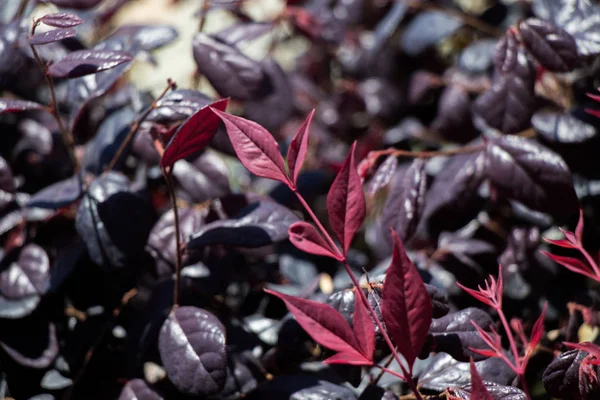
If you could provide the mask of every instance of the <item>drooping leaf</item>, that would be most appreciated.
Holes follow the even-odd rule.
[[[535,130],[546,140],[550,142],[563,143],[578,143],[585,142],[597,135],[597,131],[596,127],[585,122],[568,113],[561,113],[549,111],[540,111],[533,115],[531,122]]]
[[[78,50],[68,54],[68,55],[59,61],[51,65],[48,70],[50,75],[57,78],[75,78],[108,70],[116,67],[122,64],[130,62],[133,58],[130,54],[122,51],[98,50]]]
[[[597,384],[600,371],[600,367],[588,364],[589,356],[586,351],[578,349],[565,351],[551,362],[545,370],[542,377],[542,381],[545,389],[550,396],[560,398],[578,400],[590,399],[596,397],[600,394],[600,389]]]
[[[284,294],[265,289],[265,291],[279,298],[284,301],[288,309],[307,333],[318,343],[341,354],[338,360],[344,363],[359,365],[368,365],[372,362],[365,357],[361,352],[361,348],[355,334],[346,321],[336,310],[329,305]],[[336,359],[333,359],[334,363],[336,363]]]
[[[225,113],[212,109],[225,124],[231,142],[240,161],[249,171],[258,176],[276,180],[287,184],[288,180],[283,159],[279,150],[278,144],[270,133],[260,125],[252,121]]]
[[[322,235],[318,232],[314,226],[303,221],[299,221],[292,224],[289,229],[289,238],[292,244],[301,250],[311,254],[319,255],[329,257],[336,259],[341,259],[331,247]]]
[[[84,21],[76,15],[65,13],[54,13],[50,14],[47,14],[38,19],[39,21],[49,26],[60,28],[67,28],[76,26],[81,25]]]
[[[578,213],[579,207],[578,200],[573,187],[570,171],[564,161],[555,153],[532,140],[515,136],[504,136],[489,141],[486,146],[486,174],[496,190],[506,197],[519,201],[533,209],[549,213],[558,218],[565,218]]]
[[[126,384],[121,391],[120,395],[118,400],[163,400],[163,397],[151,388],[144,380],[140,379],[133,379]]]
[[[466,143],[473,139],[478,135],[476,130],[473,125],[471,111],[472,101],[468,91],[457,85],[448,85],[443,91],[438,103],[437,114],[430,127],[446,139],[453,142],[462,143]]]
[[[161,167],[172,167],[176,161],[189,156],[200,151],[208,145],[214,136],[219,125],[219,119],[213,110],[224,111],[228,103],[228,99],[221,99],[202,108],[189,118],[179,127],[170,141],[165,148],[161,161]]]
[[[403,33],[401,40],[401,49],[410,56],[415,56],[421,53],[429,47],[434,45],[460,28],[463,24],[457,19],[438,11],[426,11],[419,14],[412,20]]]
[[[375,346],[375,334],[374,323],[365,304],[362,301],[360,296],[355,296],[355,304],[353,318],[353,325],[352,325],[355,336],[362,352],[366,359],[371,360],[372,358]]]
[[[519,25],[519,32],[522,39],[528,49],[538,61],[542,65],[548,70],[554,72],[568,72],[575,68],[578,58],[576,42],[570,34],[561,28],[549,22],[533,18],[522,21]]]
[[[473,325],[472,320],[479,326],[486,330],[494,323],[490,316],[483,310],[476,308],[466,308],[466,309],[451,313],[443,317],[433,320],[429,329],[429,333],[434,339],[434,345],[436,352],[444,352],[449,354],[458,361],[466,362],[471,358],[478,361],[485,358],[471,351],[470,348],[485,349],[487,346]]]
[[[211,84],[222,97],[229,97],[239,100],[249,100],[258,98],[265,87],[265,76],[260,64],[246,56],[235,48],[204,33],[197,33],[193,41],[193,53],[199,72],[207,78]]]
[[[44,249],[35,244],[31,243],[26,246],[22,249],[16,262],[11,263],[9,267],[0,273],[0,294],[6,298],[16,300],[36,295],[39,296],[44,295],[48,290],[50,286],[50,263],[49,258]]]
[[[44,109],[44,105],[34,102],[30,101],[13,99],[1,98],[0,101],[0,114],[5,113],[19,112],[29,110],[40,110]]]
[[[204,397],[219,393],[224,386],[227,373],[226,368],[227,362],[225,329],[217,317],[205,310],[190,306],[184,306],[173,309],[162,327],[158,340],[160,356],[168,377],[178,390],[185,394]]]
[[[423,282],[417,270],[408,257],[403,244],[396,233],[392,231],[392,236],[394,245],[391,264],[386,273],[383,292],[382,314],[390,336],[394,341],[399,351],[407,361],[410,371],[425,342],[432,319],[432,308],[431,301]]]
[[[296,185],[299,174],[301,170],[308,151],[308,144],[310,129],[310,124],[314,114],[314,110],[312,110],[298,130],[291,142],[289,146],[287,158],[289,173],[288,173],[292,183]]]
[[[360,178],[357,171],[355,159],[355,153],[356,143],[354,143],[351,148],[348,155],[330,188],[327,198],[327,209],[330,223],[335,234],[342,246],[344,254],[347,254],[354,236],[361,226],[365,217],[366,210],[365,201]]]
[[[381,218],[381,228],[383,233],[390,243],[392,242],[389,232],[391,227],[405,243],[412,237],[415,232],[424,208],[427,179],[425,168],[427,160],[416,158],[407,170],[399,170],[394,178],[391,189],[388,195]]]
[[[60,28],[52,30],[46,32],[37,34],[28,38],[29,43],[32,45],[42,45],[57,42],[67,38],[74,37],[76,36],[76,30],[73,28]]]
[[[289,209],[270,200],[265,199],[248,205],[232,218],[215,221],[205,225],[192,235],[187,245],[190,249],[219,244],[243,247],[261,247],[287,239],[288,235],[288,230],[293,223],[298,221],[298,217]]]

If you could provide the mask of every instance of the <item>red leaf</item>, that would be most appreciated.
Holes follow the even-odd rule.
[[[600,346],[590,342],[576,343],[566,342],[562,343],[568,347],[574,348],[585,351],[594,356],[595,358],[600,359]]]
[[[569,241],[565,239],[561,239],[557,240],[544,238],[544,242],[545,240],[546,242],[560,247],[567,248],[576,248],[576,246],[574,245]]]
[[[323,361],[324,364],[336,364],[359,365],[372,365],[373,363],[371,360],[366,358],[361,354],[357,352],[340,352],[328,358]]]
[[[355,354],[359,357],[365,358],[360,353],[360,348],[353,331],[341,314],[329,305],[284,294],[265,289],[263,290],[279,298],[284,301],[288,309],[307,333],[317,342],[323,346],[336,351],[344,353]]]
[[[493,398],[485,386],[482,379],[477,370],[472,358],[471,358],[470,362],[471,382],[471,399],[476,400],[494,400]]]
[[[493,350],[489,350],[479,349],[469,347],[469,350],[485,357],[496,357],[501,358],[499,354],[497,352]]]
[[[249,171],[258,176],[280,181],[289,185],[290,181],[287,177],[283,159],[279,150],[278,144],[270,133],[260,125],[252,121],[216,110],[213,110],[221,119],[224,123],[229,137],[235,151],[240,161]]]
[[[300,221],[291,225],[289,229],[289,237],[290,241],[294,246],[303,251],[312,254],[330,257],[341,261],[343,257],[333,250],[327,242],[317,230],[314,226],[304,221]]]
[[[288,173],[294,185],[296,185],[298,176],[301,170],[307,154],[310,124],[312,120],[315,110],[313,109],[295,135],[289,146],[287,158],[289,172]]]
[[[391,231],[394,245],[391,263],[387,271],[383,289],[382,314],[389,333],[401,353],[407,360],[409,371],[412,371],[412,365],[420,351],[426,339],[432,319],[432,308],[431,301],[423,282],[417,270],[408,257],[401,241],[395,231]]]
[[[576,273],[580,274],[595,280],[599,279],[591,272],[590,268],[584,263],[578,259],[570,257],[562,256],[555,255],[545,251],[541,251],[541,253],[561,265]]]
[[[0,98],[0,114],[5,113],[18,112],[28,110],[39,110],[44,109],[44,106],[38,103],[30,101],[4,98]]]
[[[494,305],[492,300],[486,293],[482,293],[480,290],[476,290],[468,288],[457,282],[457,286],[468,293],[470,295],[478,300],[483,303],[491,307],[495,306]]]
[[[530,338],[529,343],[527,347],[525,356],[524,357],[524,364],[523,369],[525,369],[526,364],[531,355],[535,349],[541,338],[544,330],[544,323],[547,306],[547,303],[544,303],[543,309],[539,317],[534,325],[532,329]]]
[[[363,354],[368,360],[372,359],[374,348],[375,333],[374,328],[373,321],[366,306],[359,295],[355,295],[355,306],[353,318],[353,328],[354,332]]]
[[[223,99],[217,101],[202,108],[186,120],[177,130],[165,148],[161,161],[161,167],[170,167],[177,161],[198,152],[203,149],[210,143],[216,132],[220,122],[218,117],[212,112],[215,110],[223,110],[227,107],[228,99]]]
[[[356,141],[352,146],[348,155],[341,169],[337,175],[329,191],[327,199],[327,209],[331,226],[335,234],[342,245],[344,255],[346,255],[354,236],[361,226],[365,216],[365,203],[361,180],[357,171],[354,154],[356,145]]]

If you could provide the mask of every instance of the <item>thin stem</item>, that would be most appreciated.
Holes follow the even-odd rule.
[[[521,368],[521,364],[518,351],[515,340],[507,320],[501,308],[497,308],[496,310],[498,313],[502,324],[508,338],[511,350],[515,359],[515,365],[519,371]]]
[[[175,83],[169,78],[167,82],[167,87],[159,94],[148,108],[135,122],[132,126],[123,142],[122,142],[105,171],[109,171],[113,169],[116,165],[125,149],[139,130],[142,124],[153,110],[154,110],[158,107],[158,103],[166,94],[169,90],[175,88]]]
[[[583,247],[584,246],[579,245],[578,249],[584,256],[594,271],[595,276],[599,278],[600,278],[600,270],[597,264],[591,256]]]
[[[27,6],[29,2],[29,0],[21,0],[19,7],[16,13],[15,18],[21,18],[27,8]]]
[[[206,18],[206,15],[209,9],[211,0],[204,0],[200,13],[199,22],[199,27],[198,31],[201,32],[203,31]]]
[[[403,380],[404,381],[406,381],[406,378],[402,375],[401,374],[389,369],[385,366],[374,364],[373,367],[380,369],[383,374],[384,372],[397,377]]]
[[[174,307],[177,307],[179,303],[179,290],[181,274],[181,259],[180,236],[180,228],[177,204],[173,186],[172,175],[162,166],[161,169],[166,181],[170,199],[172,208],[174,215],[175,235],[176,257],[176,266],[174,288],[174,294],[173,301]]]

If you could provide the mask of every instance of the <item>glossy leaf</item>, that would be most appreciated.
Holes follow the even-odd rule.
[[[249,58],[235,48],[204,33],[197,33],[193,40],[193,53],[199,72],[207,78],[211,84],[222,97],[229,97],[239,100],[250,100],[260,96],[261,91],[264,87],[265,76],[259,63]]]
[[[289,229],[289,239],[292,244],[301,250],[311,254],[329,257],[336,259],[341,260],[341,256],[338,256],[325,239],[316,229],[314,226],[303,221],[299,221],[292,224]]]
[[[202,108],[189,118],[179,127],[170,141],[165,148],[161,161],[161,167],[172,167],[175,162],[198,152],[205,148],[210,142],[214,136],[219,126],[219,118],[214,114],[213,110],[224,111],[228,103],[228,99],[223,99],[210,104]]]
[[[45,250],[39,246],[32,243],[24,247],[20,252],[18,260],[12,263],[4,270],[0,274],[0,294],[9,299],[20,299],[35,295],[41,296],[47,292],[50,286],[50,260]]]
[[[360,178],[357,171],[355,159],[355,154],[356,142],[352,146],[348,155],[330,188],[327,198],[327,209],[330,223],[333,230],[343,249],[343,253],[347,254],[354,236],[361,226],[365,217],[366,210],[365,201]]]
[[[547,141],[557,143],[580,143],[585,142],[597,136],[597,129],[596,127],[581,120],[568,113],[561,113],[549,111],[541,111],[533,115],[531,122],[535,130]]]
[[[57,42],[67,38],[74,37],[76,36],[76,30],[72,28],[60,28],[37,34],[28,38],[29,43],[32,45],[42,45]]]
[[[575,68],[578,58],[576,42],[569,33],[547,21],[531,18],[523,21],[519,25],[519,32],[521,37],[528,49],[538,61],[543,66],[548,70],[554,72],[568,72]]]
[[[292,224],[298,221],[298,217],[290,210],[270,200],[265,199],[248,205],[232,218],[215,221],[205,225],[192,235],[187,245],[190,249],[219,244],[252,248],[266,246],[287,239],[288,235],[288,230]]]
[[[391,264],[386,273],[383,292],[382,314],[390,336],[394,341],[399,351],[406,359],[410,372],[416,358],[419,354],[424,343],[432,320],[432,308],[431,301],[418,271],[407,256],[404,246],[397,234],[392,231],[392,236],[394,245]]]
[[[59,61],[51,65],[48,70],[50,75],[57,78],[75,78],[108,70],[116,67],[122,64],[132,61],[132,56],[126,52],[105,50],[79,50],[70,53],[65,57]]]
[[[224,43],[234,46],[242,42],[250,41],[262,36],[273,29],[273,23],[253,22],[248,23],[237,23],[216,33],[215,38]]]
[[[314,114],[314,110],[312,110],[298,130],[291,142],[288,151],[287,160],[289,172],[289,176],[292,183],[296,186],[297,180],[306,157],[308,149],[308,144],[310,129],[310,124]]]
[[[190,162],[182,160],[175,164],[173,170],[173,175],[186,194],[194,201],[200,203],[220,197],[228,195],[231,191],[229,180],[230,172],[226,163],[220,155],[212,151],[204,151],[201,155],[194,160]]]
[[[50,14],[47,14],[38,19],[38,20],[46,25],[59,28],[65,28],[74,27],[83,24],[84,21],[76,15],[65,13],[54,13]]]
[[[173,309],[162,326],[158,340],[158,346],[162,362],[167,373],[169,379],[179,391],[185,394],[204,397],[219,393],[224,388],[227,372],[226,368],[227,362],[225,329],[216,316],[202,309],[189,306],[184,306]]]
[[[600,368],[595,365],[586,365],[589,361],[589,356],[586,350],[574,349],[564,352],[552,361],[545,370],[542,377],[542,381],[545,389],[550,396],[560,398],[578,400],[590,399],[596,397],[600,394],[600,389],[597,384],[597,377],[600,372]]]
[[[579,206],[577,197],[574,191],[570,172],[564,161],[555,153],[532,140],[514,136],[504,136],[488,141],[486,148],[486,174],[496,190],[504,196],[521,202],[532,209],[549,213],[558,218],[566,218],[578,213]]]
[[[463,24],[458,20],[438,11],[426,11],[419,14],[412,20],[403,33],[401,40],[401,49],[410,56],[415,56],[421,53],[429,47],[434,45],[460,28]]]
[[[275,377],[274,379],[259,386],[255,394],[257,399],[266,400],[280,400],[284,399],[295,400],[356,400],[356,397],[352,390],[344,386],[334,384],[325,380],[321,380],[317,377],[306,374],[293,374],[289,375],[283,375]]]
[[[0,98],[0,114],[5,113],[19,112],[29,110],[40,110],[44,109],[44,106],[38,103],[30,101],[4,98]]]
[[[405,243],[414,235],[424,208],[427,179],[425,168],[427,160],[418,158],[413,161],[409,168],[404,171],[399,170],[395,177],[384,206],[381,219],[382,223],[381,229],[386,237],[391,241],[389,234],[391,227]]]
[[[119,26],[108,38],[115,37],[125,38],[133,42],[143,50],[148,51],[162,47],[172,42],[177,38],[178,34],[177,30],[171,26],[161,25],[134,25],[128,24]]]
[[[286,172],[283,159],[279,150],[278,144],[270,133],[260,125],[252,121],[225,113],[212,109],[225,124],[231,142],[240,161],[249,171],[258,176],[276,180],[287,184],[289,181]]]
[[[497,400],[527,400],[527,397],[523,391],[513,386],[501,385],[491,382],[483,382],[483,387],[488,391],[488,399]],[[457,388],[453,387],[448,389],[448,394],[453,397],[448,397],[448,400],[467,400],[484,399],[487,397],[477,397],[471,383]]]
[[[533,79],[535,75],[535,69],[528,53],[520,43],[514,31],[509,29],[497,44],[494,61],[497,71],[503,74],[511,74],[519,77],[526,81]]]

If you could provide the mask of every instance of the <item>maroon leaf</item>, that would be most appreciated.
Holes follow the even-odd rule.
[[[99,4],[103,0],[51,0],[49,1],[59,7],[70,8],[83,10],[88,9],[94,7]]]
[[[535,75],[535,69],[528,53],[519,42],[516,35],[512,30],[508,30],[498,43],[496,49],[494,60],[497,71],[503,74],[513,74],[525,80],[531,80]]]
[[[332,361],[338,364],[343,359],[345,364],[346,360],[355,359],[366,361],[367,366],[372,361],[366,360],[360,351],[361,348],[351,328],[342,315],[329,305],[284,294],[265,289],[265,291],[279,298],[284,301],[288,309],[307,333],[316,341],[320,344],[328,348],[343,354],[338,357],[334,357]]]
[[[219,118],[211,111],[216,109],[224,111],[228,103],[228,99],[223,99],[215,102],[202,108],[189,118],[179,127],[166,147],[161,160],[161,166],[166,167],[170,167],[178,160],[191,155],[205,148],[210,142],[214,136],[219,126]]]
[[[294,185],[296,185],[298,176],[302,168],[308,149],[308,144],[310,124],[312,120],[315,110],[313,109],[307,117],[303,124],[301,126],[292,140],[289,146],[287,158],[289,173],[290,178]]]
[[[335,364],[358,365],[372,365],[372,362],[361,354],[356,352],[340,352],[322,361],[325,364]]]
[[[382,314],[389,333],[401,353],[407,361],[409,370],[412,371],[412,366],[426,339],[432,319],[432,308],[431,301],[424,284],[416,268],[407,256],[403,245],[396,232],[391,232],[394,244],[392,259],[391,263],[386,274],[383,291]]]
[[[258,176],[280,181],[289,185],[290,183],[287,177],[283,159],[279,150],[278,144],[270,133],[260,125],[252,121],[213,109],[225,124],[228,136],[241,163],[251,172]]]
[[[574,69],[577,63],[578,59],[577,45],[573,37],[566,31],[550,22],[533,18],[522,21],[519,25],[519,32],[522,39],[528,49],[543,67],[552,72],[568,72]]]
[[[327,199],[327,210],[332,228],[335,234],[342,245],[344,254],[346,255],[354,236],[360,228],[365,217],[366,207],[362,187],[361,180],[358,174],[355,161],[355,151],[356,143],[354,143],[344,163],[334,181],[329,191]]]
[[[37,20],[49,26],[61,28],[65,28],[77,26],[83,23],[84,21],[76,15],[65,13],[55,13],[51,14],[47,14]]]
[[[479,374],[473,361],[473,359],[470,360],[471,384],[471,399],[475,400],[494,400],[484,384],[483,380]]]
[[[355,296],[355,305],[353,319],[353,329],[359,345],[362,351],[362,353],[368,360],[372,360],[375,342],[375,331],[372,319],[367,309],[360,296]]]
[[[40,110],[45,109],[43,105],[35,102],[23,100],[0,98],[0,114],[4,113],[19,112],[27,110]]]
[[[97,73],[106,70],[111,69],[128,62],[132,60],[132,56],[126,52],[106,50],[79,50],[70,53],[65,57],[49,67],[49,74],[58,78],[74,78]]]
[[[587,352],[595,357],[600,360],[600,347],[596,344],[589,342],[575,343],[567,342],[563,342],[564,345],[571,348],[582,350]]]
[[[301,222],[297,222],[291,225],[289,229],[289,239],[292,244],[301,250],[311,254],[325,256],[340,260],[344,259],[334,250],[331,247],[314,226],[306,222],[302,221]]]
[[[68,38],[76,36],[76,30],[73,28],[60,28],[31,36],[28,40],[31,45],[42,45],[52,43]]]

